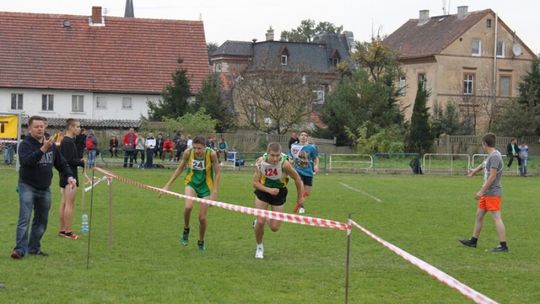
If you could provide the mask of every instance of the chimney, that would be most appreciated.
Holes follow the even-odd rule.
[[[468,6],[458,6],[458,18],[459,20],[463,19],[467,16],[468,12]]]
[[[426,24],[429,20],[429,10],[420,10],[419,13],[418,25],[420,26]]]
[[[274,31],[271,26],[270,27],[267,31],[266,36],[266,41],[273,41],[274,39]]]
[[[102,7],[98,6],[93,6],[92,9],[92,15],[91,20],[92,24],[101,24],[102,22]]]
[[[134,14],[133,1],[131,0],[126,0],[125,13],[124,17],[129,18],[134,18]]]

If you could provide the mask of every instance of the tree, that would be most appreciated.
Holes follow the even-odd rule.
[[[205,80],[201,89],[196,96],[196,100],[193,106],[193,110],[196,111],[201,108],[205,108],[207,113],[209,114],[211,118],[217,120],[216,131],[222,133],[226,130],[234,126],[234,114],[227,104],[224,101],[221,96],[221,87],[218,75],[214,74],[209,74]]]
[[[173,118],[164,118],[163,120],[167,126],[167,129],[172,130],[179,130],[186,134],[194,134],[201,135],[210,134],[214,133],[217,122],[216,120],[211,118],[210,115],[206,114],[204,108],[200,108],[197,112],[193,113],[187,113],[181,117]]]
[[[411,119],[410,136],[409,148],[412,151],[422,154],[430,150],[433,138],[430,125],[429,118],[428,107],[426,107],[427,100],[430,94],[425,87],[425,82],[421,81],[418,84],[417,94],[416,96]]]
[[[467,119],[460,120],[459,112],[454,102],[450,101],[446,104],[446,108],[444,109],[436,102],[434,103],[432,121],[432,131],[434,138],[438,138],[441,134],[454,135],[468,135],[474,133],[473,127],[469,120]]]
[[[210,60],[212,53],[213,53],[218,49],[219,45],[215,42],[208,42],[207,44],[207,48],[208,54],[209,64],[211,64],[211,58]]]
[[[307,117],[311,110],[311,105],[314,99],[313,91],[316,87],[317,81],[311,77],[309,78],[295,73],[279,70],[277,71],[267,70],[255,75],[246,75],[246,79],[241,79],[235,87],[234,98],[239,104],[239,108],[241,112],[247,119],[246,123],[251,127],[263,132],[270,133],[284,134],[293,127],[306,122]]]
[[[540,135],[540,59],[535,59],[532,63],[531,69],[522,79],[519,85],[519,97],[504,106],[495,120],[494,124],[494,128],[497,133],[502,135],[513,136]]]
[[[356,45],[356,52],[351,57],[362,67],[367,69],[372,79],[376,81],[380,80],[384,76],[398,77],[399,73],[399,66],[397,53],[390,48],[384,45],[380,37],[373,38],[371,42],[358,42]]]
[[[368,138],[379,132],[379,130],[395,125],[402,127],[403,121],[403,116],[396,99],[398,93],[392,82],[391,77],[384,77],[380,80],[376,81],[370,78],[367,71],[363,69],[357,69],[349,76],[344,76],[338,83],[335,89],[329,93],[320,113],[321,120],[326,124],[328,129],[325,133],[336,137],[338,144],[352,144],[351,137],[347,135],[346,128],[355,132],[361,127],[366,127],[366,135]]]
[[[189,80],[187,76],[187,71],[184,69],[178,69],[172,76],[172,83],[168,84],[162,93],[162,97],[163,99],[157,102],[149,101],[147,103],[149,110],[149,119],[152,120],[160,121],[164,118],[174,118],[182,116],[188,111],[189,104],[188,99],[192,96],[190,88]]]
[[[337,26],[332,23],[328,22],[319,22],[317,25],[314,20],[309,19],[305,20],[302,20],[300,25],[296,29],[292,29],[289,31],[281,31],[281,40],[292,42],[312,42],[314,37],[319,34],[324,33],[333,33],[340,34],[343,29],[343,26]]]

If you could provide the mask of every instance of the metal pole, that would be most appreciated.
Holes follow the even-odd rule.
[[[351,215],[349,212],[348,223],[349,227],[347,230],[346,260],[346,264],[345,289],[345,295],[344,304],[348,304],[349,290],[349,283],[350,263],[350,253],[351,233],[352,232],[351,225]]]
[[[112,249],[113,234],[113,230],[112,226],[113,224],[112,215],[113,217],[112,208],[113,207],[112,200],[112,177],[107,177],[107,182],[109,189],[109,225],[108,242],[109,250]]]

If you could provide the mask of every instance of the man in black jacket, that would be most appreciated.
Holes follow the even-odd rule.
[[[512,164],[514,157],[518,160],[518,165],[522,165],[520,164],[519,153],[519,147],[518,147],[516,138],[512,138],[510,143],[507,146],[507,152],[508,162],[507,166],[510,168]]]
[[[31,116],[28,122],[29,135],[20,144],[18,153],[20,162],[18,189],[20,202],[19,217],[16,232],[16,245],[10,256],[15,259],[22,259],[26,254],[42,256],[48,256],[41,249],[41,239],[47,227],[51,198],[50,186],[53,174],[53,166],[67,179],[67,183],[72,187],[76,186],[76,181],[68,164],[56,148],[52,138],[45,138],[46,118],[38,116]],[[32,210],[34,214],[31,231],[29,235],[29,227]]]

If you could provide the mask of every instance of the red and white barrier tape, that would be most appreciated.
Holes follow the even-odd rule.
[[[116,175],[108,171],[98,167],[95,167],[96,170],[106,175],[125,183],[139,188],[148,190],[181,198],[186,198],[206,204],[229,210],[236,212],[253,215],[286,222],[305,225],[342,230],[350,229],[349,224],[331,220],[299,215],[253,208],[200,198],[188,196],[156,187],[151,186]]]
[[[456,279],[433,266],[422,260],[412,255],[400,248],[388,242],[374,234],[354,221],[349,219],[349,223],[353,226],[355,226],[372,238],[409,262],[448,286],[457,290],[465,296],[477,303],[486,304],[496,304],[497,302],[462,283]]]

